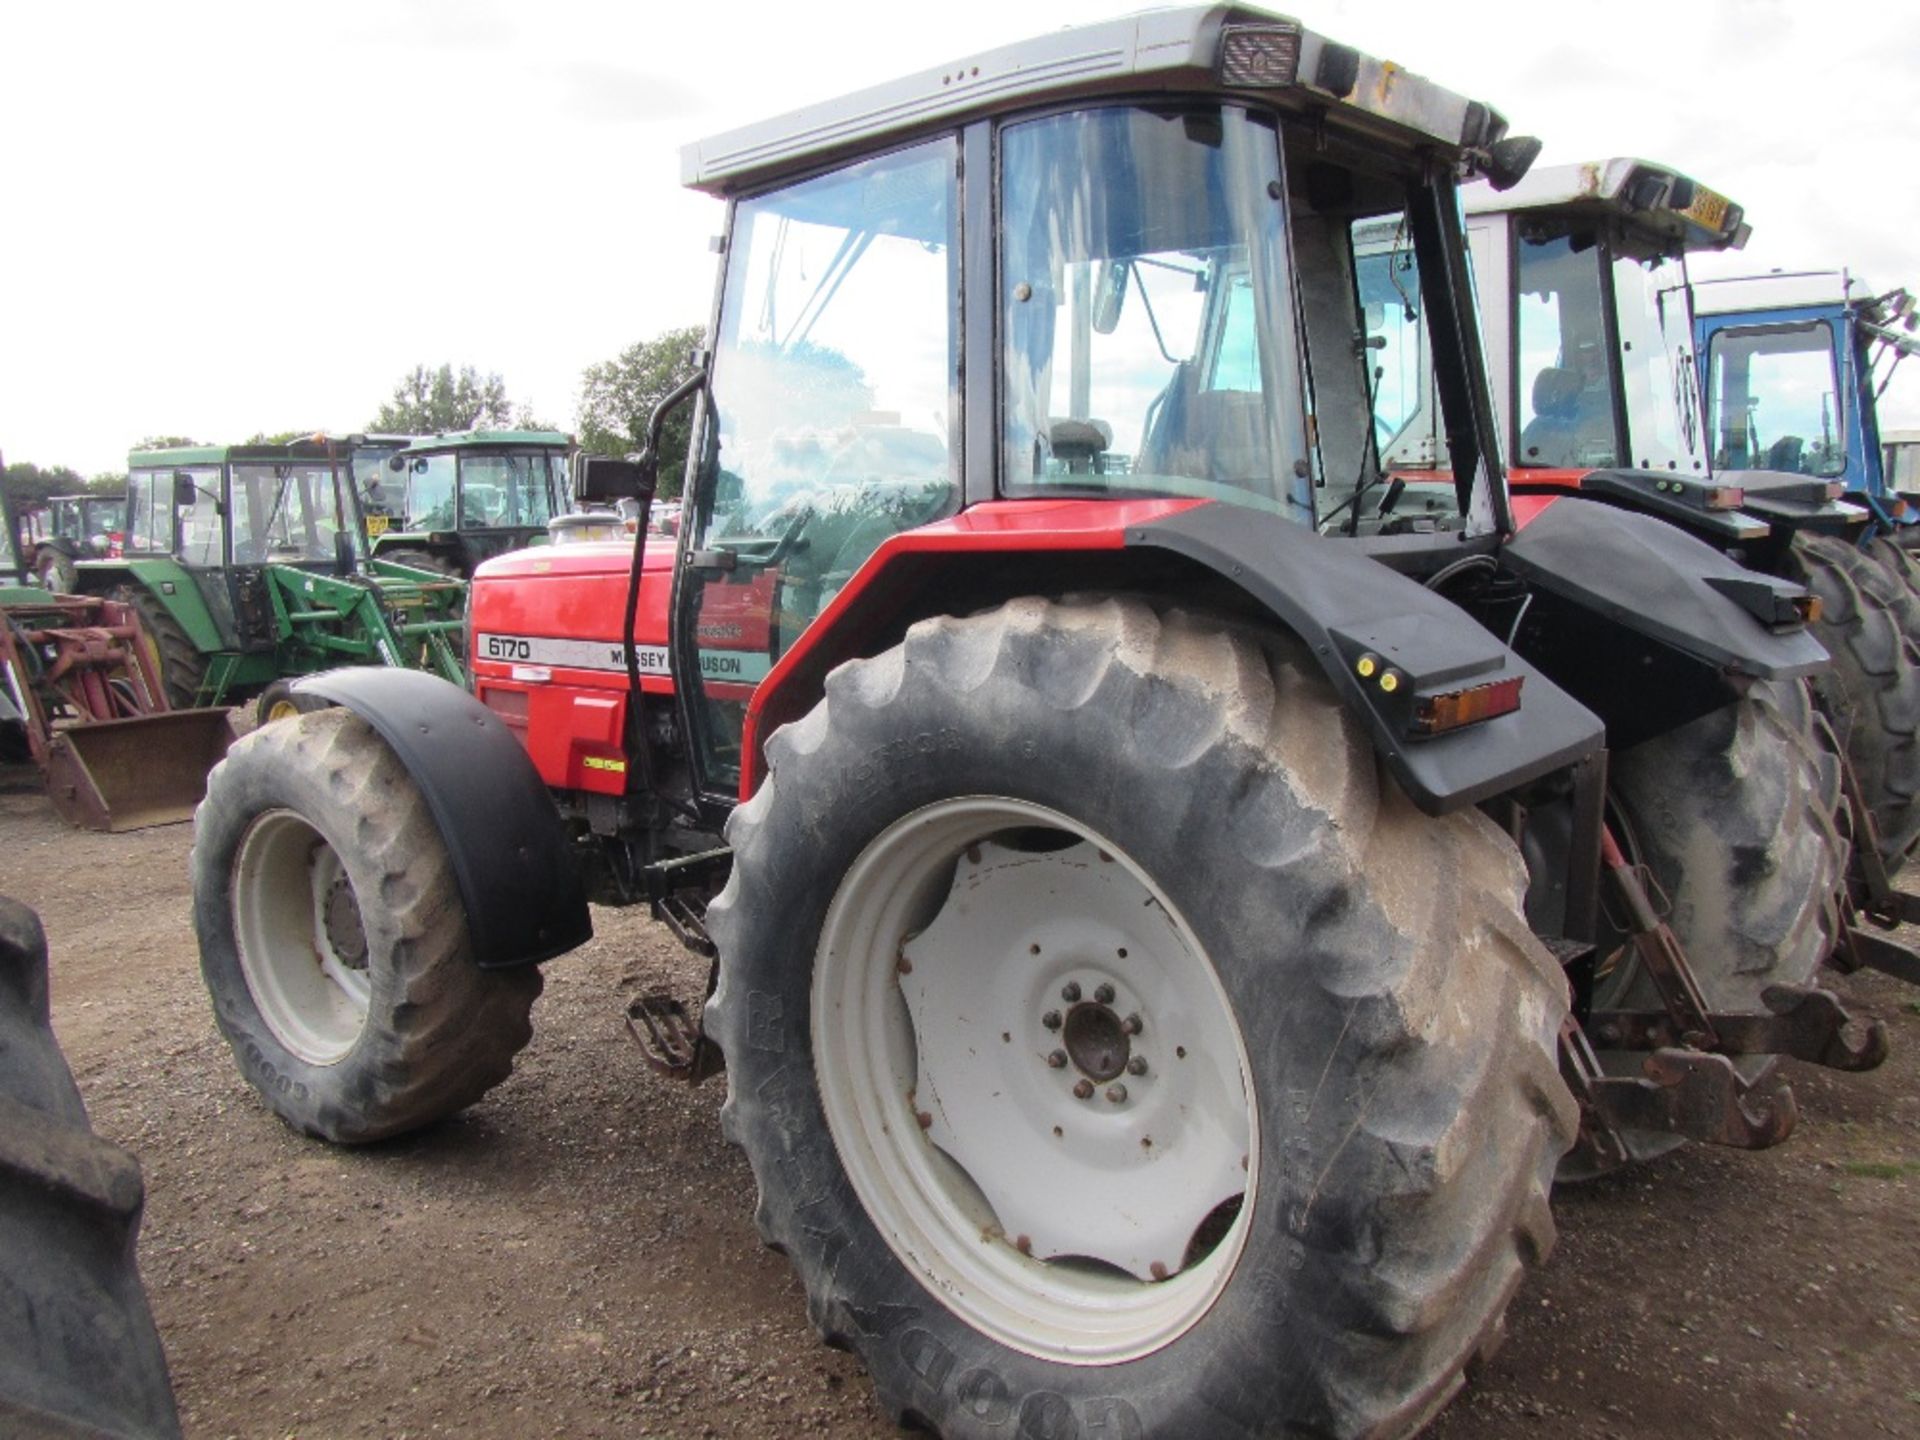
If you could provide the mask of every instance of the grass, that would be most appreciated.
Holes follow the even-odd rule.
[[[1911,1175],[1920,1175],[1920,1161],[1845,1161],[1843,1167],[1850,1176],[1886,1180],[1896,1180]]]

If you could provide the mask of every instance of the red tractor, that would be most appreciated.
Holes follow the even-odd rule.
[[[412,672],[357,669],[300,682],[332,704],[237,743],[196,819],[195,918],[216,1016],[247,1077],[290,1125],[344,1143],[422,1126],[479,1098],[529,1039],[541,963],[589,937],[589,902],[649,905],[715,963],[705,1007],[646,1004],[657,1063],[692,1079],[725,1067],[724,1132],[753,1162],[761,1233],[794,1261],[822,1335],[860,1353],[890,1414],[949,1435],[1405,1435],[1440,1408],[1553,1238],[1552,1181],[1689,1139],[1756,1147],[1785,1138],[1794,1102],[1767,1072],[1780,1053],[1860,1069],[1886,1048],[1809,981],[1840,935],[1833,762],[1812,737],[1799,680],[1824,666],[1806,595],[1650,518],[1583,503],[1544,504],[1519,528],[1502,477],[1455,186],[1464,175],[1514,182],[1536,153],[1495,111],[1276,16],[1221,6],[1142,14],[986,53],[690,148],[686,179],[730,204],[710,356],[657,414],[643,459],[586,469],[581,500],[650,499],[669,408],[696,405],[678,540],[556,546],[483,565],[471,590],[473,693]],[[1350,536],[1342,502],[1381,468],[1354,235],[1384,214],[1407,218],[1455,483],[1442,525]]]

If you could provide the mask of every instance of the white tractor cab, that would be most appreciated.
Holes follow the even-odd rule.
[[[1836,502],[1841,488],[1826,481],[1747,466],[1731,473],[1710,456],[1694,353],[1688,253],[1740,248],[1750,233],[1740,206],[1689,177],[1639,159],[1619,159],[1535,169],[1507,193],[1477,181],[1462,190],[1493,400],[1521,523],[1540,503],[1521,498],[1576,494],[1659,516],[1766,569],[1777,567],[1780,549],[1800,530],[1857,539],[1870,519],[1864,508]],[[1404,296],[1405,247],[1393,226],[1384,225],[1368,236],[1362,280],[1379,371],[1376,417],[1387,469],[1410,486],[1379,523],[1403,526],[1418,516],[1445,462],[1434,421],[1438,406],[1425,376],[1422,328]]]
[[[1813,628],[1835,658],[1834,678],[1822,691],[1856,772],[1865,813],[1854,817],[1857,835],[1869,823],[1887,876],[1857,876],[1862,901],[1883,912],[1896,901],[1886,883],[1920,837],[1920,669],[1898,635],[1912,632],[1905,557],[1869,537],[1874,512],[1845,498],[1845,446],[1833,440],[1837,373],[1828,318],[1743,326],[1712,340],[1708,396],[1738,392],[1744,431],[1725,422],[1725,404],[1703,410],[1692,297],[1731,288],[1690,282],[1687,255],[1742,247],[1749,231],[1739,205],[1679,172],[1638,159],[1536,168],[1507,192],[1476,181],[1462,191],[1492,393],[1517,525],[1524,527],[1542,508],[1570,495],[1663,519],[1757,569],[1807,584],[1824,602]],[[1390,483],[1349,522],[1364,533],[1447,527],[1450,489],[1404,228],[1388,220],[1363,236],[1360,281],[1377,376],[1375,422]],[[1804,449],[1734,442],[1753,432],[1758,376],[1783,376],[1795,364],[1803,410],[1826,415],[1832,461],[1808,468]],[[1787,400],[1769,397],[1764,414],[1778,416]]]
[[[1759,1148],[1785,1137],[1794,1111],[1769,1074],[1779,1053],[1864,1069],[1886,1045],[1810,982],[1842,932],[1834,898],[1843,856],[1799,679],[1825,666],[1802,591],[1643,515],[1567,500],[1517,528],[1498,459],[1456,190],[1463,176],[1517,180],[1537,150],[1489,107],[1262,10],[1220,6],[1151,12],[1039,36],[702,142],[682,153],[686,182],[728,203],[708,362],[655,411],[644,456],[581,499],[651,501],[666,415],[695,403],[677,565],[631,540],[493,560],[473,580],[474,692],[403,673],[336,672],[301,687],[340,706],[243,739],[209,791],[193,851],[202,958],[220,1025],[265,1102],[302,1130],[349,1142],[399,1133],[467,1105],[510,1072],[546,962],[591,934],[589,903],[649,904],[715,965],[705,1006],[630,1004],[654,1063],[692,1080],[726,1068],[724,1131],[753,1164],[761,1233],[792,1260],[824,1337],[859,1352],[889,1415],[950,1437],[1407,1436],[1444,1405],[1552,1235],[1548,1193],[1570,1147],[1580,1174],[1694,1139]],[[1382,477],[1355,234],[1402,214],[1454,479],[1444,529],[1350,536],[1344,521]],[[309,908],[265,900],[325,874],[333,931]],[[1672,924],[1657,918],[1640,866],[1672,897]],[[352,954],[351,990],[312,959]]]

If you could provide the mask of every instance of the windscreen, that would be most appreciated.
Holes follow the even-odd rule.
[[[342,528],[331,468],[324,464],[234,464],[231,510],[234,563],[329,561],[335,558],[335,536]]]
[[[705,711],[698,733],[704,773],[725,786],[737,777],[739,722],[745,696],[885,539],[950,513],[958,499],[953,399],[957,386],[957,145],[943,139],[875,158],[739,203],[735,209],[692,528],[693,547],[722,557],[722,563],[697,573],[689,595]]]
[[[1830,478],[1845,474],[1846,454],[1839,409],[1833,333],[1825,320],[1719,330],[1709,346],[1709,404],[1715,468],[1759,469]]]
[[[406,495],[406,529],[413,531],[452,530],[456,528],[456,459],[452,453],[445,452],[424,456],[416,456],[409,461]]]
[[[514,453],[471,453],[463,456],[460,465],[460,511],[462,528],[543,527],[553,513],[553,501],[564,474],[564,460],[543,451]]]

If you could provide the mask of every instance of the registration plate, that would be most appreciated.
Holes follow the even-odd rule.
[[[1681,213],[1684,217],[1714,234],[1719,234],[1723,228],[1729,206],[1727,198],[1702,186],[1696,186],[1695,199]]]

